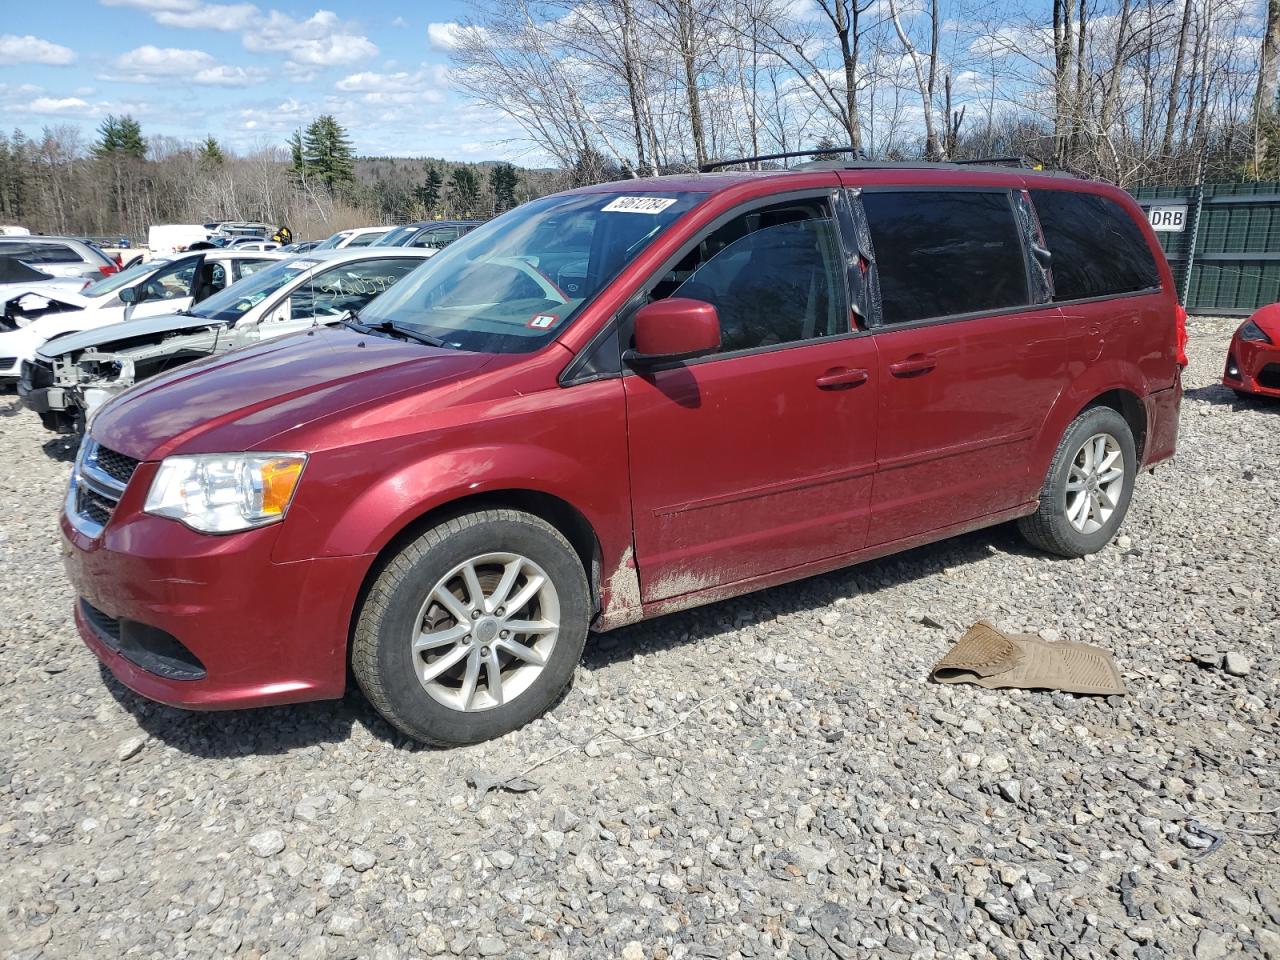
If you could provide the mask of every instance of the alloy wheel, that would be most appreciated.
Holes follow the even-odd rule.
[[[1117,439],[1108,433],[1098,433],[1088,438],[1077,451],[1071,462],[1065,493],[1065,513],[1073,528],[1082,534],[1092,534],[1105,526],[1118,506],[1124,489],[1125,477],[1123,453]]]
[[[411,644],[413,667],[425,691],[438,702],[460,712],[482,711],[506,704],[529,688],[543,670],[557,641],[560,627],[559,597],[550,576],[529,558],[513,553],[489,553],[468,560],[452,569],[434,585],[416,619]]]

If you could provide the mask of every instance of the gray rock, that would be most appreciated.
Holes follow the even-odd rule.
[[[357,934],[363,925],[363,921],[357,916],[351,913],[343,911],[335,911],[329,918],[325,928],[327,933],[333,936],[344,937],[351,937]]]
[[[1195,944],[1194,951],[1194,960],[1222,960],[1230,955],[1230,938],[1225,934],[1205,929],[1200,934]]]
[[[131,759],[137,756],[143,749],[149,737],[143,735],[128,737],[118,745],[116,751],[116,758],[120,763]]]
[[[356,847],[351,852],[351,868],[357,872],[364,872],[372,868],[377,863],[377,856],[371,851],[362,847]]]
[[[285,848],[285,841],[281,831],[274,829],[268,829],[252,836],[247,843],[250,849],[257,857],[266,858],[279,853]]]
[[[1236,651],[1225,653],[1222,662],[1223,670],[1230,675],[1238,677],[1244,677],[1251,671],[1252,664],[1249,658],[1243,654]]]

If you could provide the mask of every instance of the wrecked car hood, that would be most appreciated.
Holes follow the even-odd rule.
[[[26,285],[12,285],[12,289],[5,290],[3,294],[3,303],[7,304],[15,300],[19,301],[28,296],[50,301],[54,301],[76,309],[85,309],[91,307],[94,301],[66,288],[54,288],[41,285],[49,281],[42,281],[41,283]]]
[[[357,333],[345,328],[317,327],[308,332],[275,339],[182,366],[146,380],[116,397],[100,410],[89,429],[95,439],[108,448],[139,460],[157,460],[174,453],[224,452],[251,449],[279,433],[323,417],[410,390],[422,392],[473,373],[494,359],[493,355],[468,353]]]
[[[220,321],[188,315],[166,314],[157,316],[133,319],[78,333],[62,336],[50,341],[38,350],[38,355],[47,360],[93,347],[108,347],[112,344],[143,337],[205,329],[222,325]]]

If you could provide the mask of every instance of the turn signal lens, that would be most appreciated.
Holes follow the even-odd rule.
[[[273,459],[261,465],[262,491],[260,514],[265,515],[283,515],[291,499],[301,474],[304,460],[294,457]]]

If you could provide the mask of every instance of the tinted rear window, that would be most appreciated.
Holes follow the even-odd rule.
[[[866,192],[862,196],[874,248],[882,303],[882,318],[886,324],[1023,306],[1029,303],[1026,268],[1018,228],[1007,192],[951,191]]]
[[[1051,265],[1054,282],[1054,299],[1059,301],[1122,294],[1159,286],[1160,280],[1156,263],[1141,229],[1121,206],[1108,198],[1092,194],[1061,190],[1032,190],[1031,195],[1052,257]]]

